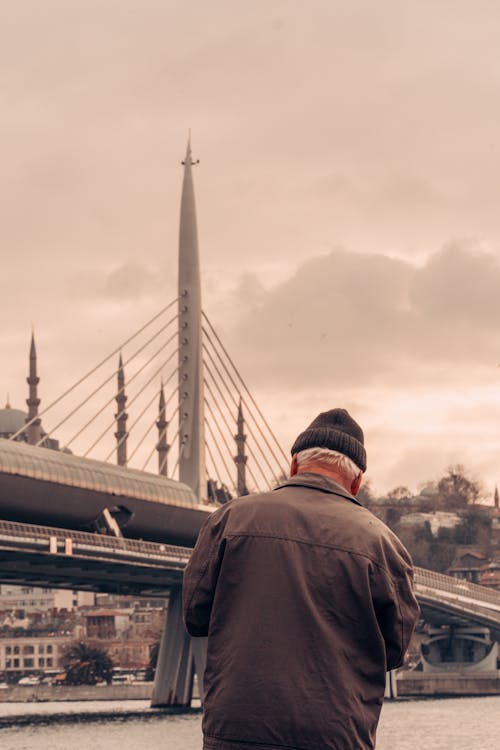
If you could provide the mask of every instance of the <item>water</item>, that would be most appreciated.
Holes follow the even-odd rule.
[[[0,745],[3,750],[75,750],[90,748],[94,750],[122,750],[127,747],[146,747],[150,750],[201,750],[201,717],[200,713],[174,714],[159,713],[150,709],[148,701],[125,701],[120,703],[99,701],[82,703],[0,704]],[[378,733],[377,750],[414,750],[419,747],[428,750],[497,750],[500,731],[500,696],[388,702],[384,705]]]

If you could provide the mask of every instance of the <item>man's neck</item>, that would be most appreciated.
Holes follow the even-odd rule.
[[[351,483],[346,480],[346,479],[336,472],[323,464],[311,462],[302,466],[297,468],[297,474],[312,473],[321,474],[335,481],[348,492],[351,493]]]

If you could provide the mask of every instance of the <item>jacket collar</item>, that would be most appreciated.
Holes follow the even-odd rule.
[[[361,506],[363,504],[358,500],[337,482],[323,474],[308,472],[303,472],[293,476],[279,484],[275,489],[279,489],[289,486],[302,486],[341,496],[350,501]]]

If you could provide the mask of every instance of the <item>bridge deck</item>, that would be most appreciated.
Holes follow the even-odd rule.
[[[125,594],[165,596],[171,586],[181,582],[183,570],[191,553],[191,548],[131,539],[123,539],[91,533],[5,521],[0,521],[0,582],[109,592]]]
[[[192,549],[185,547],[133,539],[123,539],[92,533],[0,520],[0,582],[140,595],[165,596],[172,585],[181,583],[183,570],[190,556]],[[421,568],[415,568],[415,585],[417,597],[425,613],[437,621],[463,623],[472,622],[490,627],[500,633],[500,592]]]
[[[426,618],[439,624],[446,622],[465,625],[471,622],[489,627],[497,634],[500,634],[500,592],[459,579],[439,573],[421,568],[415,568],[415,591],[423,612]]]

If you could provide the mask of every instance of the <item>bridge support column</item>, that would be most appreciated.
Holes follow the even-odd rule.
[[[397,699],[398,697],[397,678],[397,674],[396,670],[391,670],[386,673],[386,686],[384,696],[387,699]]]
[[[180,585],[171,589],[167,614],[160,644],[154,682],[152,700],[152,707],[171,706],[181,706],[190,707],[193,677],[193,665],[190,638],[184,627],[182,619],[182,591]]]
[[[437,627],[427,627],[427,639],[421,646],[421,655],[423,671],[431,673],[444,672],[488,672],[495,671],[497,667],[498,645],[492,638],[488,628],[479,626],[460,627],[453,625]]]
[[[199,695],[201,703],[203,703],[204,697],[204,691],[203,678],[206,666],[207,648],[207,638],[192,638],[192,651],[194,659],[194,664],[195,672],[197,676]]]
[[[194,671],[197,675],[200,697],[203,698],[203,675],[206,659],[206,639],[191,639],[185,630],[182,618],[182,591],[180,585],[171,589],[167,615],[159,649],[151,706],[156,707],[164,707],[168,706],[187,707],[191,705]]]

